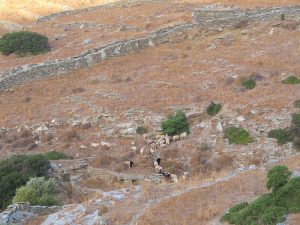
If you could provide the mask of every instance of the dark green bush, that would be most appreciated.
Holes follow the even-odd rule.
[[[284,221],[289,213],[296,213],[300,211],[300,177],[295,178],[291,179],[291,172],[284,166],[277,166],[268,171],[268,176],[267,185],[269,189],[273,189],[271,193],[265,194],[260,197],[251,203],[250,204],[242,203],[230,209],[229,212],[224,215],[221,220],[226,221],[231,224],[242,225],[275,225]]]
[[[285,144],[294,140],[294,138],[293,134],[290,129],[274,129],[269,132],[268,135],[269,138],[273,138],[277,139],[278,144],[281,145]]]
[[[293,114],[292,117],[292,124],[297,127],[299,127],[300,125],[300,113],[295,114],[297,113]]]
[[[46,176],[48,171],[50,167],[50,163],[48,159],[46,159],[43,155],[39,154],[32,155],[15,155],[5,160],[0,161],[0,209],[5,209],[10,203],[15,194],[16,189],[23,185],[28,181],[30,177]]]
[[[300,100],[298,100],[294,102],[294,105],[296,108],[300,108]]]
[[[28,202],[33,205],[51,206],[56,205],[60,205],[60,201],[57,195],[58,194],[58,190],[55,184],[53,179],[49,178],[51,179],[46,180],[45,177],[34,177],[36,178],[31,178],[26,184],[26,185],[21,187],[16,190],[16,194],[14,198],[13,199],[13,203],[24,202]]]
[[[44,154],[44,156],[49,160],[54,160],[67,159],[71,159],[74,157],[69,156],[64,153],[55,151],[51,151]]]
[[[227,138],[229,142],[229,144],[235,143],[236,144],[245,145],[249,143],[253,142],[253,139],[245,129],[236,127],[230,127],[225,130],[225,138]]]
[[[15,32],[7,33],[0,38],[0,51],[1,51],[3,55],[8,55],[14,53],[15,53],[20,56],[23,56],[27,54],[32,54],[34,55],[43,53],[49,51],[50,49],[47,37],[43,35],[36,33],[25,31],[21,31],[19,32]]]
[[[242,82],[242,86],[247,89],[252,89],[256,87],[256,81],[253,79],[249,79],[247,80],[246,80]]]
[[[213,116],[217,115],[221,109],[222,107],[222,105],[221,104],[217,104],[213,102],[212,101],[208,107],[207,107],[206,111],[208,115]]]
[[[143,126],[138,126],[136,129],[136,133],[139,134],[144,134],[148,132],[147,128]]]
[[[184,132],[190,133],[189,132],[189,125],[186,117],[184,113],[183,112],[179,112],[175,114],[177,115],[171,116],[165,121],[161,124],[161,128],[162,128],[164,134],[173,135],[179,135]]]
[[[284,84],[299,84],[300,82],[300,80],[295,76],[290,76],[288,77],[281,82]]]
[[[268,171],[267,178],[267,183],[266,185],[268,189],[272,189],[273,192],[276,191],[283,186],[288,183],[289,180],[292,174],[288,169],[286,166],[282,166],[280,165],[274,167],[270,170]]]

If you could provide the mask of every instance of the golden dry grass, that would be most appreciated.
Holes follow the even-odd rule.
[[[75,0],[77,1],[67,0],[64,1],[60,0],[27,0],[23,1],[19,0],[2,0],[0,3],[0,19],[18,22],[23,23],[27,23],[38,18],[38,17],[62,11],[82,8],[110,3],[119,1],[117,0]],[[296,0],[236,0],[223,0],[219,1],[213,0],[171,0],[167,2],[176,3],[184,3],[205,4],[220,3],[224,4],[237,5],[243,7],[247,7],[251,8],[259,6],[268,6],[289,5],[296,4],[300,2]]]
[[[227,210],[235,204],[245,201],[248,201],[267,191],[265,186],[266,176],[266,172],[261,169],[256,170],[247,171],[227,180],[199,189],[196,188],[190,191],[163,201],[146,210],[136,224],[141,225],[155,225],[159,224],[172,225],[206,225],[214,219],[223,214]],[[300,166],[300,156],[292,157],[279,162],[276,164],[283,164],[288,166],[290,170],[299,170]],[[299,222],[298,215],[292,217],[291,225],[298,224]]]

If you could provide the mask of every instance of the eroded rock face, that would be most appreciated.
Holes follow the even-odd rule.
[[[60,225],[79,224],[98,225],[108,225],[108,222],[100,217],[98,209],[92,212],[88,211],[87,208],[80,204],[78,205],[67,205],[63,207],[61,211],[51,214],[50,214],[42,224],[43,225]]]
[[[0,214],[0,224],[7,224],[16,223],[18,224],[23,222],[29,219],[35,215],[42,214],[52,213],[58,210],[61,207],[55,206],[50,207],[44,206],[32,206],[28,203],[19,203],[12,205],[8,206],[7,210],[6,210]]]

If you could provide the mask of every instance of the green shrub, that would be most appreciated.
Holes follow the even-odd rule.
[[[43,35],[36,33],[25,31],[21,31],[19,32],[15,32],[7,33],[0,38],[0,51],[1,51],[3,55],[8,55],[14,53],[15,53],[20,56],[23,56],[27,54],[32,54],[34,55],[43,53],[49,51],[50,49],[47,37]]]
[[[284,84],[299,84],[300,82],[300,80],[295,76],[290,76],[288,77],[281,82]]]
[[[277,166],[268,171],[267,187],[273,191],[271,193],[265,194],[255,200],[251,204],[242,203],[230,209],[229,212],[224,215],[221,220],[226,221],[231,224],[242,225],[275,225],[285,221],[286,217],[289,213],[296,213],[300,211],[300,177],[295,178],[291,179],[291,172],[284,166]]]
[[[143,126],[138,126],[136,129],[136,133],[139,134],[144,134],[148,132],[147,128]]]
[[[179,112],[175,114],[177,115],[171,116],[166,120],[167,121],[162,122],[161,127],[162,129],[164,134],[173,135],[179,135],[184,132],[190,133],[189,132],[189,125],[186,117],[184,113],[183,112]]]
[[[68,159],[72,159],[73,157],[67,155],[61,152],[53,151],[51,151],[44,154],[44,156],[49,160],[53,160]]]
[[[235,143],[236,144],[245,145],[249,143],[253,142],[253,139],[245,129],[236,127],[230,127],[225,130],[225,138],[227,138],[229,142],[229,144]]]
[[[294,105],[296,108],[300,108],[300,100],[298,100],[294,102]]]
[[[221,104],[217,104],[213,102],[212,101],[208,107],[207,107],[206,111],[208,115],[213,116],[217,115],[221,109],[222,107],[222,105]]]
[[[45,177],[37,177],[30,179],[26,184],[26,185],[21,187],[16,190],[16,194],[14,198],[13,199],[13,203],[24,202],[28,202],[33,205],[51,206],[56,205],[60,205],[60,203],[59,199],[57,195],[58,194],[58,190],[55,184],[53,179],[49,178],[51,179],[46,180]]]
[[[247,80],[246,80],[242,82],[242,86],[247,89],[252,89],[256,87],[256,81],[253,79],[249,79]]]
[[[293,125],[298,127],[299,125],[300,127],[300,113],[295,114],[297,113],[293,114],[292,117],[292,123]]]
[[[266,185],[268,189],[272,189],[273,192],[276,191],[283,186],[288,183],[292,173],[290,172],[286,166],[279,165],[274,167],[270,170],[268,171],[267,178],[267,183]]]
[[[274,129],[269,132],[268,135],[269,138],[273,138],[277,139],[278,144],[281,145],[285,144],[294,140],[294,138],[293,134],[290,129]]]
[[[46,159],[43,155],[39,154],[34,154],[32,155],[15,155],[5,160],[0,161],[0,209],[4,209],[10,204],[12,199],[15,194],[16,189],[23,185],[28,181],[30,177],[46,176],[48,171],[50,167],[50,163],[48,159]]]

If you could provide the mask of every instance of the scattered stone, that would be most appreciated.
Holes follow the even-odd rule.
[[[82,45],[88,45],[92,43],[92,41],[89,37],[88,39],[85,39],[82,43]]]
[[[219,121],[216,127],[216,128],[219,132],[223,132],[223,127],[221,122]]]
[[[172,182],[177,183],[178,183],[178,178],[176,174],[171,174],[170,177]]]

